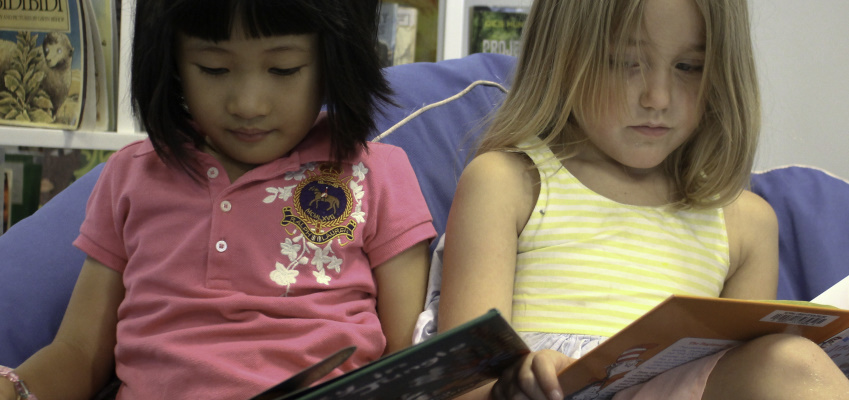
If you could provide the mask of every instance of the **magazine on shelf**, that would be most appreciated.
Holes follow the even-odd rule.
[[[518,7],[478,6],[472,6],[470,14],[470,20],[468,36],[469,40],[468,53],[496,53],[514,56],[518,56],[521,49],[522,30],[530,9]]]
[[[0,16],[0,94],[0,124],[59,129],[77,129],[82,118],[85,90],[87,46],[82,8],[78,0],[54,0],[50,1],[33,2],[37,7],[4,8]]]
[[[36,152],[6,152],[4,159],[4,168],[10,171],[9,196],[9,202],[8,228],[35,212],[39,206],[43,160],[42,154]]]
[[[396,3],[381,3],[378,32],[378,51],[382,67],[415,62],[418,13],[417,8]]]
[[[104,63],[103,75],[105,79],[101,80],[105,83],[105,105],[107,116],[107,130],[112,131],[116,130],[117,118],[117,91],[118,69],[118,35],[119,31],[118,26],[118,2],[115,0],[89,0],[92,2],[94,18],[100,38],[100,46],[102,50]]]
[[[86,45],[85,73],[83,81],[85,86],[84,91],[83,113],[78,129],[92,131],[107,131],[109,123],[108,101],[104,50],[92,2],[104,0],[78,0],[83,12],[84,33]]]
[[[250,399],[255,400],[318,400],[343,399],[350,400],[423,399],[436,400],[453,398],[500,376],[501,372],[529,351],[526,345],[503,317],[494,309],[482,316],[465,324],[437,335],[426,341],[382,358],[350,372],[309,388],[303,388],[331,371],[345,360],[354,349],[343,349],[295,376]]]
[[[610,399],[617,391],[648,380],[665,371],[685,363],[735,346],[741,343],[767,334],[790,333],[803,336],[819,344],[845,373],[849,374],[849,310],[805,302],[783,301],[756,301],[673,295],[600,345],[564,369],[558,378],[568,400]]]

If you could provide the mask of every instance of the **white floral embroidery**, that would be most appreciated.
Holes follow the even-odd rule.
[[[284,177],[286,180],[290,180],[294,179],[295,180],[300,181],[306,178],[306,171],[314,171],[316,167],[316,163],[311,162],[303,165],[296,171],[292,171],[285,173]]]
[[[293,190],[296,186],[288,186],[284,188],[276,187],[269,187],[265,189],[270,195],[264,198],[263,201],[264,203],[269,204],[278,199],[286,201],[292,196]]]
[[[299,253],[302,247],[294,242],[297,242],[303,236],[298,236],[295,241],[287,238],[284,243],[280,243],[281,249],[281,254],[285,255],[289,258],[290,262],[294,260],[299,257]]]
[[[351,189],[352,195],[357,201],[359,206],[359,203],[362,199],[364,195],[363,187],[352,180],[352,181],[349,182],[349,188]]]
[[[351,214],[351,217],[355,219],[358,223],[364,223],[365,221],[365,214],[362,210],[362,204],[358,202],[354,210]]]
[[[284,265],[280,263],[276,263],[275,270],[271,272],[270,277],[274,282],[282,286],[286,286],[288,287],[296,282],[296,278],[300,272],[294,269],[289,269]]]
[[[331,262],[334,257],[330,256],[333,254],[331,243],[329,242],[323,249],[318,246],[312,245],[312,243],[309,243],[315,252],[311,263],[316,266],[318,271],[324,271],[324,265]]]
[[[330,277],[323,272],[325,271],[314,271],[313,274],[315,276],[318,283],[326,285],[329,285]]]
[[[328,269],[333,270],[338,273],[342,272],[340,271],[342,263],[342,259],[340,259],[334,256],[330,256],[329,261],[326,267]]]
[[[364,167],[364,165],[361,161],[359,164],[353,166],[353,170],[352,175],[353,176],[357,177],[359,181],[361,181],[365,179],[365,175],[369,172],[368,168]]]

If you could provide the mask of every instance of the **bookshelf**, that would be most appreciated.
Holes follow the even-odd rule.
[[[132,11],[135,5],[135,0],[114,0],[121,3],[119,55],[118,60],[118,85],[117,127],[115,131],[98,131],[45,129],[10,126],[0,126],[0,146],[42,147],[47,148],[74,149],[116,150],[131,142],[145,138],[146,134],[140,132],[131,112],[128,93],[130,42],[132,27]]]

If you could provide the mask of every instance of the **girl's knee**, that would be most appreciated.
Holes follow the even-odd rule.
[[[750,362],[781,367],[777,370],[802,372],[815,370],[830,366],[831,360],[823,350],[817,344],[806,338],[790,334],[770,334],[752,340],[740,346],[738,355],[744,358],[748,358]]]

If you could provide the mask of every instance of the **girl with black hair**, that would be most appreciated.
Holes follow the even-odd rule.
[[[0,380],[0,399],[11,399],[29,392],[43,399],[88,399],[116,372],[122,383],[117,395],[120,400],[169,398],[240,399],[257,394],[341,348],[356,345],[356,353],[328,377],[339,375],[409,345],[418,312],[422,309],[428,265],[428,242],[435,234],[427,208],[408,159],[400,148],[365,142],[374,125],[373,114],[381,101],[389,101],[390,89],[380,70],[375,48],[378,0],[140,0],[136,9],[130,96],[148,139],[127,146],[109,159],[93,192],[76,245],[88,255],[56,339],[8,375],[26,384]]]

